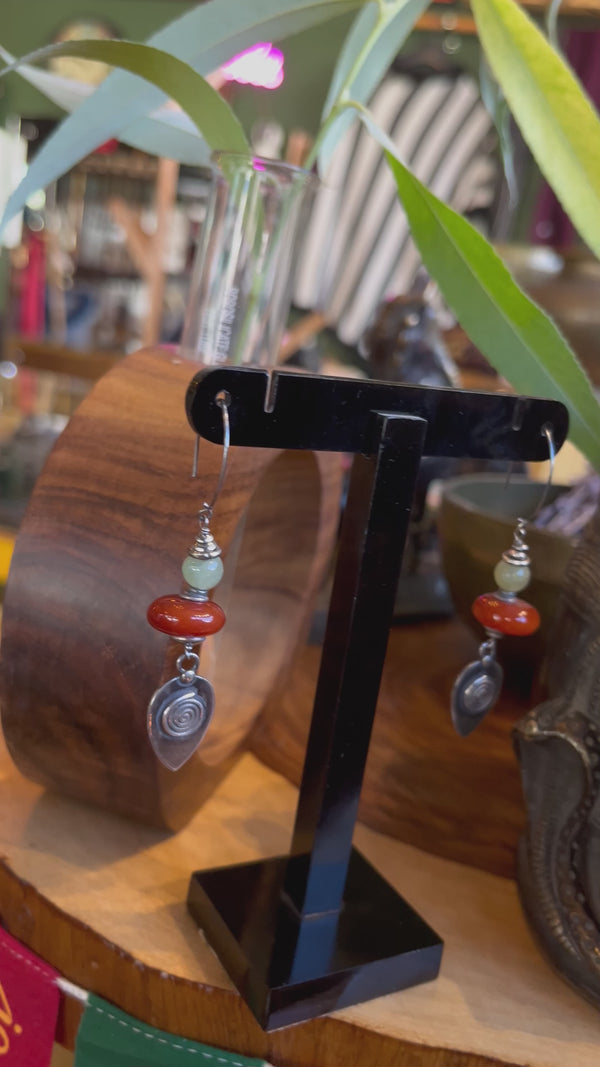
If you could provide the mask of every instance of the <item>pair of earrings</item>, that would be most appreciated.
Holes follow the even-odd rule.
[[[201,647],[206,638],[219,632],[226,622],[224,611],[209,595],[222,579],[224,571],[220,549],[210,529],[213,511],[224,481],[230,442],[230,431],[228,410],[229,396],[223,392],[214,399],[223,414],[223,454],[220,475],[211,501],[203,503],[198,515],[199,529],[181,568],[184,581],[182,592],[158,597],[148,606],[147,619],[152,627],[182,645],[183,649],[176,662],[177,675],[166,682],[153,695],[147,708],[147,728],[151,744],[159,760],[170,770],[176,771],[189,759],[204,737],[214,711],[214,691],[209,681],[198,674]],[[197,439],[192,476],[197,477],[198,445]]]
[[[157,757],[171,770],[178,770],[190,757],[203,739],[213,714],[214,691],[207,679],[198,674],[201,646],[206,638],[220,631],[226,622],[223,610],[208,594],[223,578],[221,551],[210,528],[214,507],[224,481],[230,443],[228,406],[230,398],[225,392],[215,398],[223,417],[223,456],[220,474],[212,500],[203,504],[199,512],[199,530],[182,565],[184,587],[180,593],[161,596],[152,602],[147,613],[148,623],[184,646],[176,662],[177,675],[166,682],[152,695],[147,712],[148,735]],[[496,703],[503,682],[503,671],[496,658],[497,643],[504,635],[529,636],[539,628],[540,618],[537,609],[516,595],[528,586],[531,576],[529,551],[526,541],[527,520],[518,517],[511,548],[505,552],[493,571],[497,587],[494,593],[484,593],[475,600],[471,611],[485,629],[486,638],[479,647],[479,657],[460,673],[452,689],[451,712],[454,725],[460,736],[467,736]],[[550,464],[548,483],[535,515],[542,509],[552,480],[555,452],[551,427],[545,426],[542,431],[548,440]],[[197,440],[192,477],[197,475],[198,444]]]
[[[472,612],[477,621],[484,627],[486,638],[479,647],[479,659],[469,664],[459,675],[454,684],[451,699],[451,717],[456,730],[461,736],[469,735],[496,703],[502,686],[503,672],[496,658],[497,643],[504,636],[529,636],[536,632],[540,624],[540,617],[536,608],[518,596],[529,584],[531,577],[529,549],[526,540],[527,521],[518,517],[511,548],[504,552],[494,569],[494,577],[497,587],[494,592],[481,594],[473,603]],[[543,495],[535,511],[534,519],[544,506],[552,480],[555,452],[551,426],[545,425],[542,431],[548,442],[549,456],[549,475]]]

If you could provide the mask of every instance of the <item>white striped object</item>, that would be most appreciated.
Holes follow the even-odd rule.
[[[357,119],[341,140],[316,197],[299,255],[293,300],[299,307],[321,310],[345,343],[357,344],[382,299],[410,291],[421,266],[393,180],[379,145]],[[480,98],[476,82],[469,76],[433,76],[419,82],[406,75],[388,74],[369,105],[376,122],[389,134],[404,161],[435,194],[461,212],[490,208],[495,195],[497,167],[491,151],[493,124]]]

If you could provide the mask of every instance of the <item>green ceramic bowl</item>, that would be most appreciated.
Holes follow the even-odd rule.
[[[479,638],[483,632],[471,613],[471,605],[479,594],[495,590],[493,570],[504,551],[511,546],[515,518],[532,516],[539,503],[543,487],[524,478],[513,478],[505,489],[505,476],[476,474],[459,477],[445,483],[438,520],[443,567],[457,612]],[[499,657],[514,680],[528,682],[543,657],[567,564],[575,543],[560,535],[529,526],[527,539],[530,548],[532,579],[530,585],[521,595],[538,608],[542,620],[539,631],[530,637],[502,639],[499,645]],[[566,491],[564,487],[552,486],[547,497],[549,501]]]

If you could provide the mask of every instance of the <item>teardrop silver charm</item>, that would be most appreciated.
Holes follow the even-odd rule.
[[[189,672],[184,678],[178,677],[171,679],[155,692],[148,706],[147,715],[148,734],[154,751],[160,761],[170,770],[177,771],[190,758],[202,740],[212,717],[214,706],[214,690],[206,678],[195,675],[190,679]]]
[[[498,698],[502,686],[503,676],[502,668],[492,656],[485,656],[467,666],[458,676],[453,687],[451,699],[451,715],[454,726],[458,734],[464,737],[471,733],[488,712],[492,709]]]

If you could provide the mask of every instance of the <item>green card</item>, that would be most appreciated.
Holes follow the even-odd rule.
[[[77,1037],[75,1055],[75,1067],[184,1067],[243,1067],[264,1067],[264,1061],[217,1049],[180,1038],[146,1025],[91,994]]]

